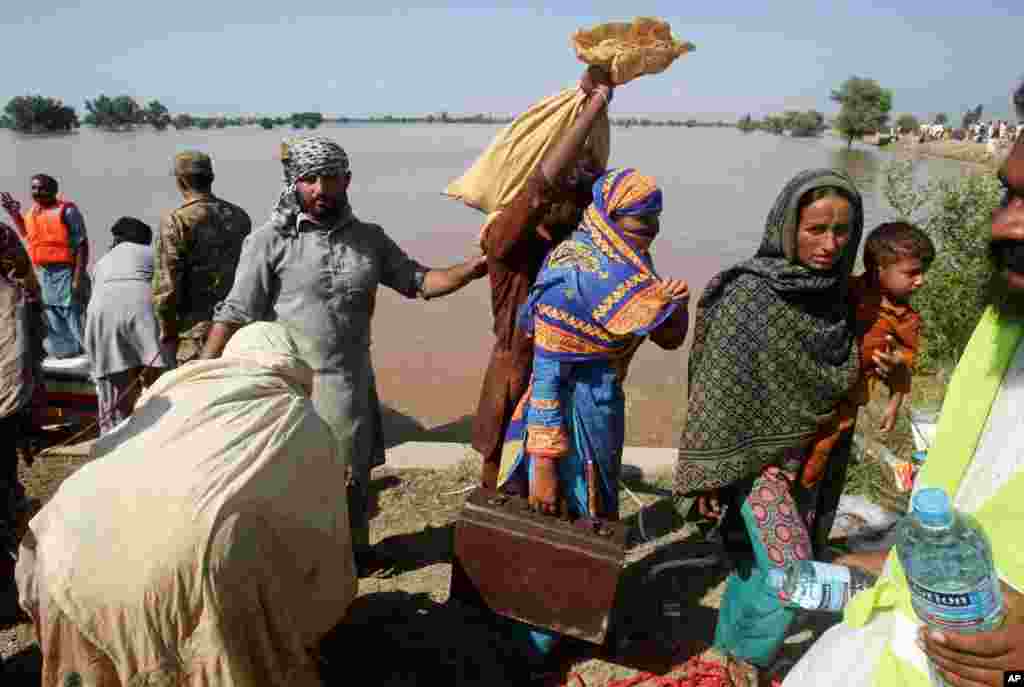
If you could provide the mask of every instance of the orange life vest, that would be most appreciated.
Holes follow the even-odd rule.
[[[37,205],[24,215],[29,253],[32,263],[39,266],[58,264],[71,265],[74,261],[69,239],[69,231],[63,220],[64,211],[69,207],[74,207],[74,204],[66,201],[59,201],[54,207],[42,208]]]

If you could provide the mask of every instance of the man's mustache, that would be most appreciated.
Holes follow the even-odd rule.
[[[990,253],[998,269],[1008,269],[1013,272],[1024,274],[1024,242],[1011,240],[1003,240],[990,243]]]

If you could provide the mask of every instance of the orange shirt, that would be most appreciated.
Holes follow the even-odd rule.
[[[850,279],[850,296],[855,308],[857,338],[860,346],[861,362],[861,375],[857,385],[848,397],[850,401],[858,405],[866,404],[870,399],[871,389],[880,379],[876,366],[872,359],[874,353],[885,349],[886,337],[891,335],[903,352],[906,367],[890,377],[887,384],[892,393],[909,393],[911,384],[911,370],[918,349],[922,322],[920,315],[909,305],[893,303],[883,296],[879,288],[870,284],[865,274]]]

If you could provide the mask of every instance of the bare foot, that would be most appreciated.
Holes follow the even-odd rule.
[[[758,687],[759,683],[758,669],[753,665],[741,659],[731,656],[727,658],[726,666],[731,687]]]

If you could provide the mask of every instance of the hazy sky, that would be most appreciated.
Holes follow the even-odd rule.
[[[0,99],[33,92],[62,98],[83,112],[85,98],[126,93],[145,99],[157,97],[174,112],[279,113],[310,109],[335,114],[519,112],[537,99],[574,82],[582,69],[567,43],[573,30],[605,21],[631,19],[622,2],[493,3],[489,8],[467,3],[304,1],[174,0],[167,2],[111,0],[39,0],[5,3],[0,45],[5,66]],[[686,114],[733,117],[749,112],[759,115],[787,108],[813,107],[832,114],[829,91],[851,75],[874,78],[894,92],[894,113],[909,111],[926,118],[941,110],[958,120],[964,108],[983,102],[992,115],[1010,115],[1008,93],[1024,72],[1024,3],[1020,0],[914,0],[689,2],[656,0],[628,3],[630,13],[666,18],[678,37],[695,42],[698,49],[661,75],[645,77],[617,91],[612,113]]]

